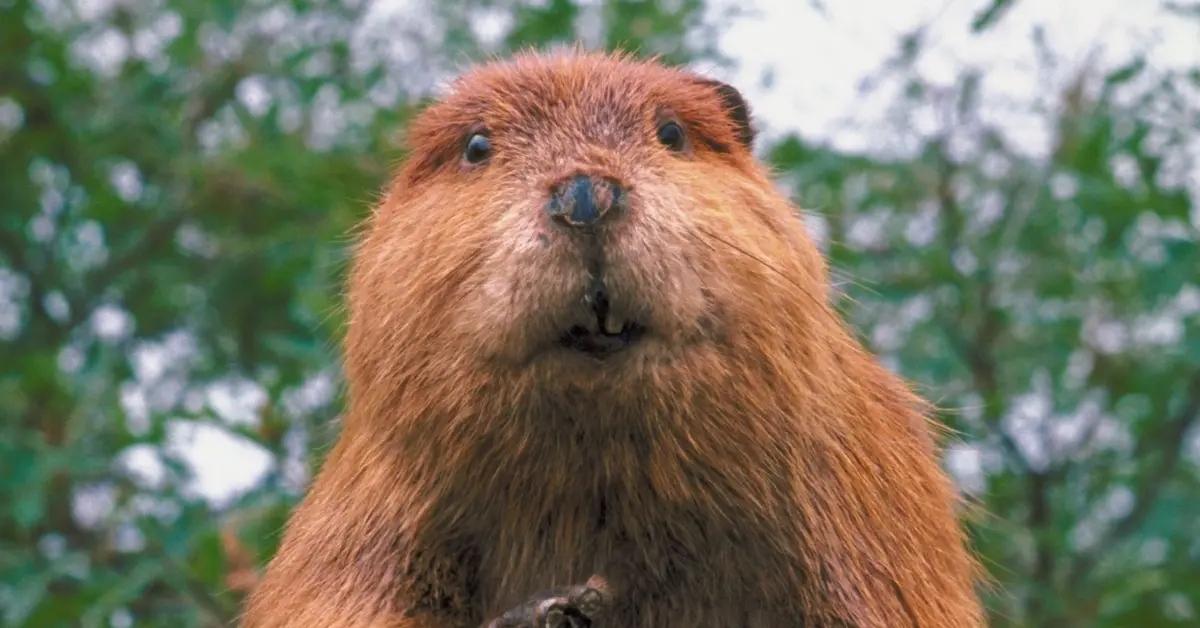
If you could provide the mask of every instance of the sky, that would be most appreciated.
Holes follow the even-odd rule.
[[[745,92],[767,136],[791,132],[847,150],[873,151],[871,126],[880,122],[887,97],[863,98],[861,83],[897,54],[897,42],[908,33],[924,30],[926,49],[917,66],[923,77],[937,84],[951,85],[965,69],[979,69],[983,77],[982,102],[998,103],[990,114],[1024,151],[1044,155],[1048,139],[1041,119],[1031,109],[1088,65],[1100,72],[1127,62],[1136,51],[1143,51],[1152,67],[1171,68],[1184,66],[1200,58],[1200,20],[1171,15],[1158,0],[1021,0],[984,34],[971,33],[971,22],[985,2],[981,0],[845,0],[815,3],[798,0],[757,0],[747,16],[726,25],[718,48],[738,63],[732,72],[710,69]],[[1040,26],[1058,67],[1040,68],[1032,34]],[[775,78],[769,87],[762,78],[769,73]]]

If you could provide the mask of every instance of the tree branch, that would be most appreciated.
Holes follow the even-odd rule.
[[[1126,514],[1112,523],[1108,530],[1088,551],[1080,553],[1073,562],[1068,579],[1073,584],[1078,583],[1097,563],[1101,553],[1122,542],[1130,535],[1138,530],[1152,511],[1166,484],[1174,474],[1182,457],[1186,434],[1200,419],[1200,372],[1196,372],[1189,380],[1185,400],[1177,413],[1168,418],[1159,439],[1143,439],[1135,457],[1140,458],[1151,448],[1144,443],[1155,442],[1155,448],[1163,452],[1159,464],[1144,474],[1133,490],[1133,504]]]
[[[88,313],[98,305],[109,285],[119,277],[132,269],[141,261],[164,245],[169,243],[175,231],[186,219],[186,211],[179,210],[150,225],[134,245],[86,277],[83,283],[89,287],[89,297],[83,298],[80,294],[69,300],[71,316],[66,325],[73,326],[82,322]]]

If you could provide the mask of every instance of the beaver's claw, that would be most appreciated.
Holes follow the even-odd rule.
[[[606,580],[594,575],[583,585],[549,590],[534,596],[523,604],[508,611],[488,624],[486,628],[589,628],[595,625],[611,603],[610,593]]]

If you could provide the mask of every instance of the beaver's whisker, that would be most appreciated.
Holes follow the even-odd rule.
[[[828,312],[828,304],[814,296],[802,285],[794,279],[767,261],[722,237],[698,225],[696,231],[726,246],[732,250],[759,264],[781,278],[816,305],[819,311]],[[710,242],[704,242],[704,238],[698,239],[711,249],[715,249]]]

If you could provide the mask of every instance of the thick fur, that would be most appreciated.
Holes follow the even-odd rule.
[[[609,578],[619,599],[606,627],[858,626],[969,627],[983,623],[973,587],[975,570],[953,512],[955,495],[938,465],[922,402],[857,343],[828,302],[826,268],[798,217],[748,150],[744,114],[730,116],[728,93],[685,71],[617,56],[562,53],[524,56],[475,69],[411,124],[412,154],[375,211],[357,250],[349,293],[350,317],[346,351],[350,403],[340,439],[289,526],[282,546],[246,610],[246,625],[448,627],[480,625],[543,589],[583,583],[593,573]],[[591,317],[582,297],[597,268],[597,257],[617,316],[638,321],[650,331],[642,342],[601,362],[558,345],[562,331]],[[594,234],[576,234],[550,220],[543,209],[555,182],[580,172],[617,181],[628,190],[628,205]],[[460,157],[468,136],[486,130],[495,150],[489,162],[471,166]],[[655,129],[666,118],[681,122],[689,145],[679,154],[656,143]]]

